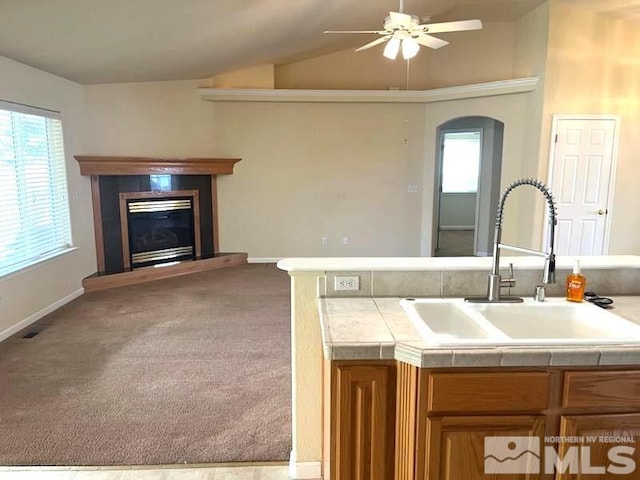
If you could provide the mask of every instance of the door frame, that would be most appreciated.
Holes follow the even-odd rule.
[[[552,122],[547,179],[547,185],[551,188],[553,181],[553,173],[555,164],[556,142],[555,140],[558,132],[558,123],[563,120],[612,120],[614,123],[613,142],[611,166],[606,207],[607,213],[605,217],[603,248],[603,255],[607,255],[609,252],[611,232],[611,221],[613,209],[613,199],[615,191],[615,185],[619,147],[620,123],[621,119],[620,115],[608,114],[552,114]],[[544,223],[542,244],[545,250],[548,250],[548,225],[549,221],[547,208],[545,211],[545,219]]]
[[[474,219],[474,237],[473,248],[474,256],[477,252],[477,246],[478,240],[477,235],[479,215],[480,179],[484,157],[484,127],[474,127],[470,128],[438,128],[436,159],[435,167],[436,171],[434,177],[436,181],[434,191],[434,201],[433,230],[435,233],[435,238],[432,244],[432,257],[439,246],[440,216],[440,202],[442,191],[443,158],[444,150],[444,137],[446,133],[478,132],[480,136],[480,147],[479,151],[480,155],[479,162]]]

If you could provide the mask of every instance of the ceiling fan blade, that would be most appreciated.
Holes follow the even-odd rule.
[[[438,33],[458,31],[465,31],[482,29],[482,22],[477,19],[469,20],[448,22],[429,24],[419,25],[420,28],[429,33]]]
[[[385,31],[371,30],[369,31],[323,31],[323,33],[328,34],[385,34],[389,33]]]
[[[367,44],[360,47],[355,50],[357,52],[365,50],[371,48],[384,42],[388,40],[393,36],[391,35],[388,35],[381,37]]]
[[[412,16],[407,14],[398,12],[391,12],[390,10],[389,14],[390,20],[392,24],[404,27],[408,29],[410,27]]]
[[[415,38],[415,41],[421,45],[432,48],[433,49],[437,49],[445,46],[449,44],[449,42],[440,39],[427,34],[422,34]]]

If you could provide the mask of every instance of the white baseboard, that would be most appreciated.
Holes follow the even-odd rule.
[[[54,311],[80,296],[84,293],[84,288],[81,288],[68,295],[48,306],[40,310],[1,332],[0,333],[0,341],[2,341],[40,319],[50,313]]]
[[[249,263],[276,263],[282,259],[283,258],[277,257],[279,258],[267,258],[269,257],[263,258],[259,258],[253,257],[255,258],[248,258],[247,261]]]
[[[438,228],[441,230],[474,230],[476,226],[472,225],[452,225],[444,226],[442,225]]]
[[[318,480],[322,479],[321,461],[313,462],[296,462],[294,452],[292,451],[290,456],[289,469],[289,478],[297,480]]]

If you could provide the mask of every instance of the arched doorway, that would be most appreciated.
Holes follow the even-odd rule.
[[[499,198],[504,124],[496,119],[480,116],[469,116],[450,120],[440,125],[437,130],[437,147],[435,167],[434,230],[433,256],[488,256],[492,254],[492,247],[496,209]]]

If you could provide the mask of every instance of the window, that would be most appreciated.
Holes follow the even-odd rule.
[[[0,276],[15,271],[65,250],[71,246],[71,238],[62,129],[59,114],[6,102],[0,103]]]
[[[478,188],[478,182],[480,163],[480,158],[481,132],[477,131],[469,131],[465,132],[450,132],[444,133],[443,155],[442,166],[442,193],[476,193]]]

